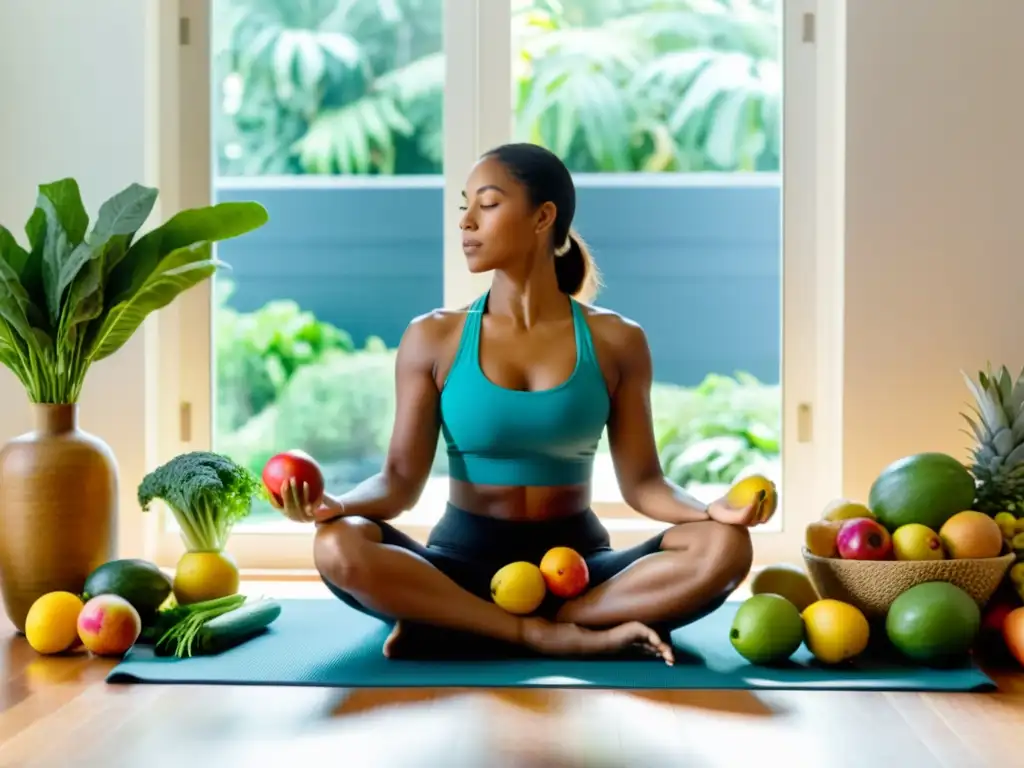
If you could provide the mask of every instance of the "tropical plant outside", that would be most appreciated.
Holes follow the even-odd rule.
[[[779,0],[513,0],[513,92],[516,138],[542,144],[559,154],[574,172],[621,172],[778,171],[780,149],[781,93]],[[215,72],[219,108],[215,127],[219,173],[223,176],[294,174],[418,175],[443,173],[442,110],[444,71],[441,0],[222,0],[215,5]]]

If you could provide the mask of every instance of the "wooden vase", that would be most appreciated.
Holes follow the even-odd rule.
[[[54,591],[83,592],[85,579],[98,565],[115,558],[117,525],[117,465],[112,451],[102,440],[78,428],[78,404],[32,404],[35,429],[10,441],[0,452],[0,585],[6,614],[19,632],[24,632],[24,621],[31,605],[39,596]]]

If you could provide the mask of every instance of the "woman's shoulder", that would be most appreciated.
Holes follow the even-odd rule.
[[[421,346],[430,346],[435,348],[439,345],[444,345],[460,333],[470,306],[457,308],[436,308],[415,317],[409,322],[402,340]]]
[[[613,310],[595,305],[578,302],[585,316],[592,335],[597,343],[610,347],[618,351],[627,351],[639,344],[646,346],[647,342],[645,332],[639,323]]]

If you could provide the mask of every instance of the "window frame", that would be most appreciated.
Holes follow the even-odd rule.
[[[754,530],[756,562],[799,562],[804,527],[841,488],[842,197],[843,13],[834,7],[818,9],[815,0],[783,0],[782,304],[782,506],[773,523]],[[511,5],[483,0],[445,0],[444,9],[445,58],[444,135],[444,305],[467,305],[487,287],[487,276],[467,273],[457,225],[463,180],[480,153],[511,138],[513,129],[511,66]],[[163,32],[159,54],[160,113],[167,130],[161,146],[162,195],[172,208],[209,205],[213,194],[212,174],[210,21],[212,0],[178,0],[176,12],[163,14],[159,22],[187,30],[188,40]],[[209,449],[212,444],[213,365],[211,281],[205,281],[160,312],[153,332],[156,350],[150,364],[152,454],[160,463],[184,451]],[[228,548],[243,571],[308,572],[313,569],[311,530],[283,521],[277,526],[233,533]],[[638,515],[622,503],[597,501],[592,505],[610,529],[615,546],[628,546],[665,527]],[[163,566],[173,566],[185,550],[179,536],[165,525],[169,512],[160,507],[144,521],[144,555]],[[397,527],[423,542],[432,523],[426,505],[392,521]]]

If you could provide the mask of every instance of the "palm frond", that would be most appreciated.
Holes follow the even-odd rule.
[[[414,128],[398,108],[393,99],[385,95],[369,95],[349,105],[320,114],[312,123],[307,133],[293,145],[303,167],[312,173],[368,174],[376,171],[387,174],[393,173],[396,135],[409,136]]]

